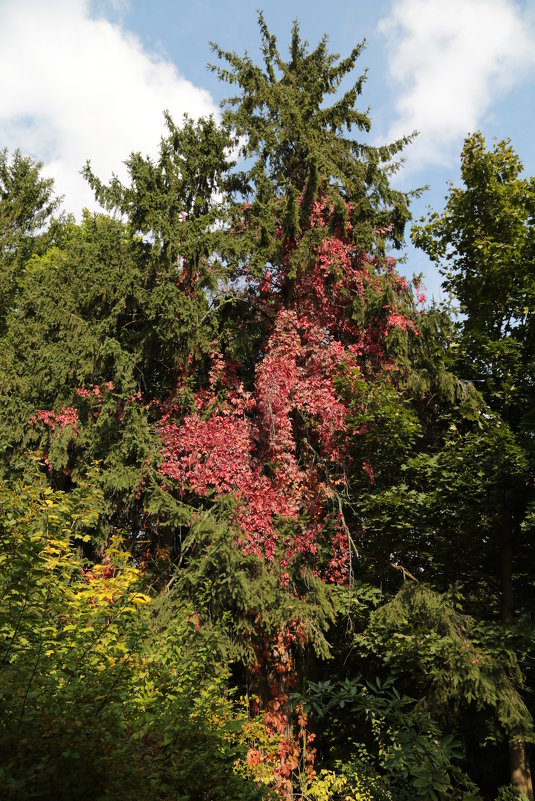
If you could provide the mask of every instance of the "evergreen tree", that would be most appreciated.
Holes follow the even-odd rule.
[[[50,225],[52,216],[61,203],[61,199],[54,196],[52,178],[44,179],[41,174],[42,165],[23,155],[17,150],[9,161],[8,149],[0,150],[0,333],[2,333],[6,314],[16,297],[24,263],[32,253],[44,249],[53,235],[54,227]]]

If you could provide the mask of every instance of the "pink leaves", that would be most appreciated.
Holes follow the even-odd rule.
[[[408,329],[412,331],[418,336],[418,332],[414,323],[411,319],[409,319],[398,313],[391,313],[388,319],[388,328],[398,328],[405,332]]]
[[[57,425],[59,429],[56,436],[59,436],[59,431],[67,426],[72,426],[74,436],[77,437],[79,433],[78,425],[79,423],[79,418],[77,409],[73,407],[67,407],[59,412],[47,410],[37,410],[34,416],[29,420],[29,425],[34,426],[38,419],[50,430],[56,430]]]
[[[216,414],[204,421],[196,414],[185,418],[181,424],[168,424],[159,428],[163,443],[161,473],[177,481],[182,492],[189,490],[201,497],[215,496],[219,497],[233,493],[238,501],[236,520],[240,531],[243,551],[265,557],[269,560],[273,558],[277,538],[273,525],[273,518],[277,515],[290,515],[291,510],[286,500],[272,485],[268,478],[261,473],[261,465],[254,456],[255,444],[252,434],[252,422],[243,416],[224,416]]]
[[[214,488],[222,493],[227,493],[242,488],[244,477],[249,469],[251,439],[249,421],[244,418],[237,418],[215,415],[208,420],[201,420],[198,414],[185,418],[181,425],[169,424],[160,428],[163,444],[161,473],[181,482],[182,489],[186,486],[204,497]]]
[[[267,266],[260,277],[246,276],[247,296],[273,323],[262,343],[250,394],[243,391],[244,368],[214,348],[207,383],[194,394],[193,412],[175,421],[178,408],[169,405],[159,427],[162,443],[161,473],[176,482],[178,490],[201,498],[233,496],[237,502],[234,517],[237,540],[244,551],[272,560],[277,549],[283,583],[290,581],[289,565],[295,554],[305,555],[331,579],[344,584],[349,570],[348,531],[340,529],[333,515],[333,498],[346,484],[346,471],[352,449],[347,437],[348,397],[342,398],[336,391],[336,378],[350,367],[368,380],[392,366],[386,355],[385,340],[392,328],[418,333],[410,316],[409,283],[395,272],[395,261],[391,256],[377,257],[356,249],[349,220],[340,222],[336,231],[332,229],[334,208],[326,198],[314,202],[307,225],[296,237],[285,240],[281,225],[279,232],[280,256]],[[366,462],[352,466],[367,473],[370,486],[375,482],[371,466]],[[295,262],[296,251],[307,246],[307,257]],[[325,556],[325,545],[331,549],[331,560],[318,564]],[[367,433],[364,425],[354,435]]]
[[[98,398],[101,397],[102,393],[108,391],[114,391],[114,385],[112,381],[107,381],[102,386],[96,385],[91,385],[89,389],[79,387],[75,390],[78,397],[88,398],[94,396]]]
[[[365,461],[362,464],[362,470],[367,474],[369,479],[370,485],[373,485],[375,482],[374,477],[373,470],[369,463]]]
[[[278,539],[276,520],[282,518],[295,521],[295,531],[283,549],[288,560],[296,553],[315,554],[322,529],[317,521],[327,497],[327,487],[321,476],[324,461],[335,461],[339,456],[335,434],[345,426],[346,408],[336,395],[333,380],[343,361],[352,357],[338,342],[329,339],[321,328],[306,318],[300,319],[294,311],[280,309],[264,356],[257,369],[255,387],[252,397],[244,391],[218,352],[213,354],[210,375],[211,391],[199,391],[196,396],[196,411],[177,423],[169,422],[169,415],[160,427],[163,447],[161,473],[176,481],[181,493],[191,492],[201,497],[232,495],[238,500],[235,518],[243,551],[272,560]],[[309,432],[321,451],[321,457],[303,453],[296,440],[295,426]],[[210,416],[204,417],[216,401],[215,387],[227,384],[226,398],[220,399]],[[298,519],[303,513],[310,522],[304,529],[299,526]],[[265,469],[266,463],[271,466],[268,474]]]

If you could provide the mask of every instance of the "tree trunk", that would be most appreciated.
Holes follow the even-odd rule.
[[[511,784],[516,788],[531,801],[534,801],[533,787],[530,768],[525,746],[521,739],[509,741],[509,755],[511,779]]]
[[[502,620],[505,625],[512,624],[514,607],[513,598],[513,571],[512,567],[513,559],[513,542],[512,527],[510,523],[504,528],[501,551],[502,604]],[[512,785],[531,801],[534,801],[533,789],[529,762],[524,742],[519,738],[508,742],[509,751],[510,779]]]

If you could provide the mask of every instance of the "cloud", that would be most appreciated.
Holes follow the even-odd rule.
[[[523,79],[535,65],[535,28],[533,16],[512,0],[394,0],[390,15],[379,22],[379,30],[386,38],[389,70],[398,98],[395,104],[396,118],[387,135],[390,141],[418,129],[420,135],[407,152],[407,164],[403,174],[426,166],[451,164],[456,159],[460,143],[467,133],[475,130],[495,101]]]
[[[137,37],[101,16],[92,16],[89,0],[3,0],[0,9],[0,147],[19,148],[45,164],[45,173],[55,178],[58,193],[65,194],[65,207],[78,215],[83,206],[96,208],[91,192],[78,173],[89,157],[96,175],[107,181],[113,171],[123,178],[125,173],[122,163],[133,150],[155,155],[163,129],[163,111],[167,108],[178,123],[186,111],[192,118],[218,112],[209,92],[198,88],[181,76],[171,61],[146,52]],[[114,0],[116,10],[125,6],[121,1]]]

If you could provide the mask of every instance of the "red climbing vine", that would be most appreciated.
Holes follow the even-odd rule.
[[[271,321],[253,377],[231,356],[216,348],[211,356],[208,385],[197,388],[190,410],[184,415],[179,404],[169,406],[159,425],[162,446],[160,470],[169,489],[182,497],[217,500],[231,494],[237,501],[232,524],[237,545],[244,555],[254,554],[278,571],[280,584],[291,592],[296,578],[293,571],[305,565],[326,582],[348,584],[351,562],[351,533],[340,507],[352,452],[348,438],[348,406],[337,389],[337,380],[346,370],[357,372],[363,382],[388,373],[392,365],[386,346],[391,329],[418,333],[407,311],[408,284],[396,274],[393,259],[373,257],[354,248],[349,221],[333,234],[330,228],[333,208],[326,199],[314,203],[307,228],[298,241],[285,240],[280,226],[278,232],[282,254],[279,265],[268,264],[259,279],[247,274],[245,300],[264,310]],[[294,679],[292,650],[301,647],[308,637],[305,624],[297,620],[257,640],[255,662],[249,667],[252,684],[259,690],[252,711],[263,715],[267,733],[280,738],[276,756],[252,747],[248,760],[252,768],[273,760],[274,787],[287,792],[292,770],[296,769],[307,722],[301,713],[297,739],[286,704]],[[307,230],[321,233],[305,269],[296,268],[292,261]],[[371,293],[375,299],[375,313],[358,319],[358,309]],[[313,770],[314,749],[307,750],[306,770]],[[360,468],[375,482],[371,466],[364,461]],[[252,391],[245,391],[244,383],[252,379]]]

